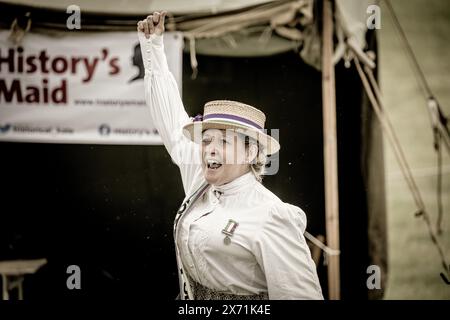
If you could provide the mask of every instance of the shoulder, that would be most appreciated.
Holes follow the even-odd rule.
[[[303,234],[305,230],[307,222],[306,214],[300,207],[283,201],[272,192],[261,184],[259,182],[257,186],[254,190],[255,196],[255,203],[259,207],[259,211],[262,215],[261,223],[265,226],[270,225],[292,225],[300,229]]]
[[[305,212],[297,206],[284,202],[280,202],[278,203],[274,203],[271,207],[269,211],[268,222],[274,224],[278,224],[286,226],[291,226],[299,230],[303,234],[306,228],[307,220]]]

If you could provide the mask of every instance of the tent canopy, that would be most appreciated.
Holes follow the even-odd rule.
[[[187,2],[180,0],[132,0],[95,1],[81,0],[76,3],[81,9],[82,31],[93,30],[120,30],[135,28],[137,19],[157,10],[167,10],[170,14],[167,20],[167,30],[181,30],[190,42],[186,47],[187,51],[192,50],[196,53],[220,56],[234,56],[247,57],[272,55],[292,50],[299,50],[301,58],[320,70],[320,34],[319,19],[314,12],[318,3],[313,0],[284,0],[280,1],[260,0],[196,0]],[[335,64],[344,56],[346,39],[353,39],[360,48],[365,48],[366,21],[368,17],[367,8],[375,2],[368,0],[336,0],[336,25],[335,32],[337,41],[334,60]],[[15,8],[9,13],[4,13],[7,22],[18,14],[17,8],[22,8],[23,12],[32,11],[31,19],[34,27],[65,28],[67,14],[55,15],[55,12],[65,12],[73,2],[69,0],[54,1],[50,0],[35,1],[31,0],[2,0],[0,4]],[[191,43],[195,39],[195,45]]]
[[[215,14],[228,11],[242,9],[242,8],[270,2],[274,2],[274,0],[193,0],[189,1],[181,0],[122,0],[97,1],[85,0],[80,0],[75,3],[81,8],[82,12],[109,15],[144,15],[150,12],[161,10],[166,10],[176,15],[197,14]],[[18,5],[24,5],[38,8],[42,8],[65,11],[68,6],[74,5],[74,1],[70,0],[61,0],[57,1],[51,0],[42,0],[38,1],[30,0],[5,0],[2,2]]]

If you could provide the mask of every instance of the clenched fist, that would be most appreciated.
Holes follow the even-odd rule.
[[[167,13],[166,11],[161,11],[163,12],[155,12],[147,17],[147,18],[138,22],[137,30],[143,32],[144,32],[145,36],[148,40],[151,34],[161,35],[164,31],[165,30],[164,25],[165,17]]]

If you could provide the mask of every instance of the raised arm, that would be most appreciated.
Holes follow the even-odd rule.
[[[144,81],[146,102],[149,108],[153,122],[159,133],[165,146],[171,157],[173,162],[179,166],[185,193],[188,193],[193,181],[198,178],[201,170],[198,146],[183,136],[182,131],[182,126],[191,121],[186,112],[182,102],[176,82],[172,74],[169,70],[165,53],[163,40],[165,12],[155,12],[145,19],[138,22],[138,34],[145,71],[145,76]]]

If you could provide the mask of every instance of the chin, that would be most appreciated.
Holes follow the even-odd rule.
[[[210,184],[219,185],[221,180],[221,176],[222,176],[220,172],[211,172],[210,170],[206,169],[205,171],[205,168],[203,172],[205,180]]]
[[[212,184],[217,185],[220,180],[220,178],[219,177],[215,177],[207,174],[205,172],[204,176],[205,180],[210,184]]]
[[[210,184],[217,185],[217,179],[213,179],[209,177],[205,176],[205,179],[209,185]]]

